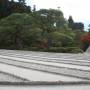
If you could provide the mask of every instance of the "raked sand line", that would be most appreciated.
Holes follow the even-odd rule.
[[[12,60],[10,59],[20,61],[33,63],[42,64],[55,66],[60,67],[72,68],[84,70],[90,71],[90,67],[85,66],[81,66],[68,64],[55,63],[49,62],[45,62],[41,61],[31,60],[20,58],[13,57],[5,56],[0,55],[0,58],[8,59]]]
[[[38,63],[34,63],[22,61],[15,60],[6,58],[5,60],[5,58],[1,58],[0,61],[2,63],[3,63],[15,66],[20,67],[27,68],[28,69],[32,69],[45,72],[56,74],[69,76],[74,77],[85,79],[90,80],[90,72],[85,70],[83,70],[72,68],[61,67],[59,66],[60,67],[56,66],[50,65]],[[78,73],[80,74],[77,74]]]
[[[20,77],[23,78],[24,78],[31,81],[62,81],[66,82],[75,81],[73,82],[78,81],[85,81],[82,79],[80,79],[72,77],[64,76],[60,75],[56,75],[52,74],[39,71],[28,69],[26,69],[22,68],[9,65],[1,64],[0,65],[0,71],[6,72]]]
[[[77,65],[82,66],[90,66],[90,60],[83,60],[83,59],[81,60],[77,59],[79,60],[74,59],[70,59],[58,58],[51,58],[45,57],[35,56],[31,56],[23,55],[23,58],[21,53],[21,55],[12,54],[12,55],[5,54],[5,56],[18,58],[31,60],[35,60],[39,61],[48,62],[58,63],[65,64]],[[0,54],[3,56],[4,56],[4,54]]]

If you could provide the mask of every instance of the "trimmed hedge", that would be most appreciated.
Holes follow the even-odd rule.
[[[82,51],[79,47],[52,47],[48,49],[41,49],[37,47],[31,47],[27,49],[23,49],[25,50],[36,51],[48,52],[52,52],[63,53],[83,53],[83,49]]]
[[[79,49],[81,48],[75,47],[50,47],[52,48],[48,49],[49,52],[53,52],[66,53],[83,53],[83,50]]]

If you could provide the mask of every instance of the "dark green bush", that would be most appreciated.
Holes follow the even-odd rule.
[[[82,51],[79,47],[67,47],[67,51],[70,53],[83,53],[83,49]]]
[[[82,53],[83,52],[80,48],[76,47],[51,47],[52,48],[48,49],[49,52],[53,52],[66,53]]]

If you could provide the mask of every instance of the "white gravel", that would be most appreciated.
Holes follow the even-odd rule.
[[[10,65],[0,64],[0,71],[2,71],[13,74],[14,75],[24,78],[25,78],[31,81],[67,81],[65,82],[70,81],[83,81],[85,80],[75,78],[73,77],[64,76],[60,75],[51,74],[47,73],[34,70],[26,69],[13,66]]]
[[[65,82],[70,81],[81,81],[85,80],[82,78],[89,78],[90,80],[90,66],[89,61],[90,63],[89,59],[87,60],[82,59],[83,57],[86,58],[85,55],[86,54],[71,54],[55,53],[50,53],[38,52],[26,51],[4,50],[0,50],[0,62],[3,62],[1,63],[0,64],[0,70],[3,71],[13,74],[17,76],[19,76],[23,78],[25,78],[31,81],[67,81]],[[52,62],[54,59],[56,61],[63,60],[62,64],[61,62]],[[42,72],[43,70],[46,71],[50,72],[49,73],[45,72]],[[67,61],[64,60],[67,60],[68,62],[66,63],[63,63]],[[87,55],[88,59],[90,56],[88,55]],[[64,76],[65,73],[68,76]],[[7,65],[7,64],[11,64],[12,65]],[[58,73],[57,76],[55,73]],[[70,77],[70,75],[73,76],[73,77]],[[67,63],[69,62],[71,62],[71,64],[69,63]],[[43,60],[47,59],[46,60],[46,61]],[[51,63],[50,60],[51,60],[52,60]],[[74,77],[75,75],[77,77]],[[80,59],[75,59],[78,58]],[[78,61],[80,62],[75,62]],[[22,67],[24,68],[19,68]],[[35,69],[37,70],[32,70]],[[75,78],[78,77],[80,78]],[[85,65],[84,63],[85,61]],[[52,71],[53,73],[51,73]],[[3,64],[4,63],[6,64]],[[17,66],[19,67],[16,67]],[[61,75],[62,74],[64,75]],[[83,79],[80,79],[81,78]]]
[[[90,67],[84,66],[75,65],[67,64],[57,63],[47,62],[49,61],[46,62],[33,60],[23,59],[24,58],[20,59],[22,58],[17,58],[13,57],[5,56],[0,55],[0,58],[10,59],[19,61],[23,61],[28,62],[40,64],[49,65],[61,67],[72,68],[84,70],[90,70]]]

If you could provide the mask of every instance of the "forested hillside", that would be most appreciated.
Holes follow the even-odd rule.
[[[90,38],[89,32],[86,32],[84,29],[84,24],[81,22],[74,22],[73,18],[71,15],[67,21],[67,18],[66,20],[62,11],[58,9],[41,9],[37,11],[35,5],[33,9],[25,4],[25,0],[18,0],[18,2],[16,2],[13,0],[7,1],[9,0],[0,0],[0,48],[3,49],[14,49],[27,50],[44,51],[58,52],[71,53],[76,53],[85,51],[88,46],[89,46],[90,40],[89,36]]]

